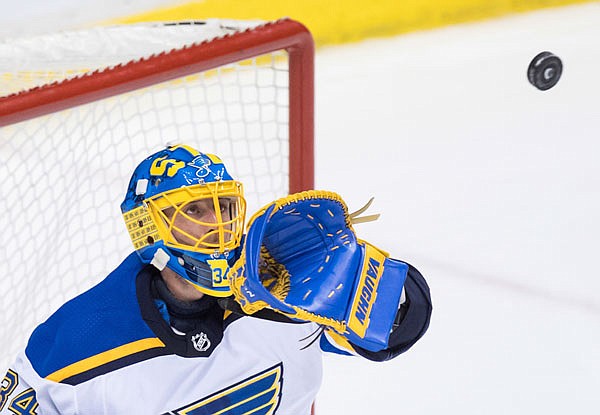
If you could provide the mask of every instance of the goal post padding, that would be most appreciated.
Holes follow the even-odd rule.
[[[250,214],[260,206],[286,194],[314,187],[313,134],[314,45],[310,34],[301,23],[284,19],[270,23],[211,20],[206,22],[159,23],[95,29],[85,32],[72,32],[0,43],[0,56],[7,53],[11,61],[0,59],[0,81],[4,95],[0,100],[0,174],[3,178],[0,222],[2,237],[0,291],[4,294],[0,314],[0,340],[3,344],[0,369],[7,367],[34,327],[65,301],[95,284],[133,250],[118,211],[132,170],[142,158],[168,144],[185,143],[222,157],[231,172],[245,184]]]

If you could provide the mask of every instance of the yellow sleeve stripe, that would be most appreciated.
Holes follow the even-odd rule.
[[[70,377],[87,371],[129,355],[149,349],[161,347],[165,347],[165,345],[159,338],[146,338],[126,344],[84,359],[67,366],[48,375],[46,379],[56,382],[59,382]]]
[[[327,333],[327,337],[335,342],[338,347],[347,350],[348,352],[355,353],[354,349],[347,339],[333,330],[327,330],[326,333]]]

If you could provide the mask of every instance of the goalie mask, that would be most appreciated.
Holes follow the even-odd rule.
[[[245,214],[245,202],[242,184],[231,177],[220,159],[215,155],[201,153],[186,145],[170,146],[148,157],[134,171],[121,209],[130,236],[136,250],[143,262],[152,264],[161,271],[166,266],[194,285],[200,291],[211,296],[224,297],[231,294],[228,281],[229,267],[235,261],[237,249],[241,243]]]

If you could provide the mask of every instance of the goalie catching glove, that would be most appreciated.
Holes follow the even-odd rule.
[[[399,303],[408,268],[407,264],[388,257],[387,253],[356,237],[352,224],[362,220],[356,216],[367,208],[350,215],[345,203],[338,194],[324,191],[306,191],[280,199],[265,206],[251,218],[241,256],[232,268],[230,281],[235,298],[245,313],[252,314],[264,308],[269,308],[298,321],[312,321],[334,330],[356,345],[371,351],[378,351],[386,348]]]

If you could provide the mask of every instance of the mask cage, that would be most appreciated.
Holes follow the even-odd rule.
[[[147,200],[148,207],[159,234],[165,245],[188,251],[206,254],[221,253],[235,249],[240,245],[243,233],[246,208],[242,184],[236,181],[227,181],[202,184],[178,188],[158,195]],[[185,212],[185,208],[198,201],[210,201],[205,207],[212,210],[209,216],[213,217],[215,221],[202,221]],[[207,228],[207,232],[196,236],[174,223],[180,218],[190,226],[201,226]],[[225,199],[229,202],[226,211],[222,210],[221,205]],[[230,217],[225,220],[223,218],[225,212]]]

